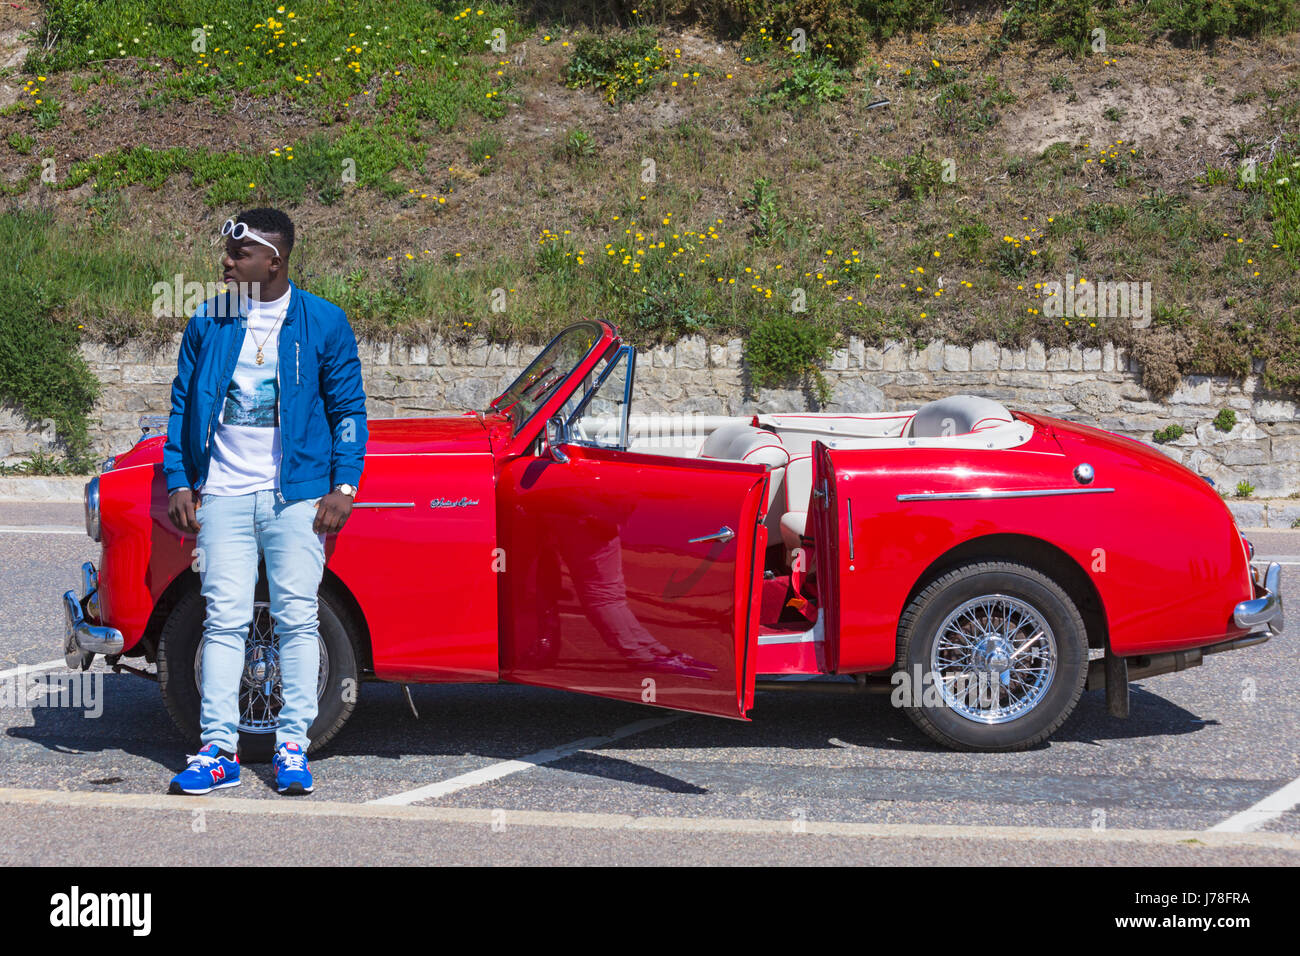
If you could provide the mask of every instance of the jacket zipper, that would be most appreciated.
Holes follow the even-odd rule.
[[[286,450],[284,442],[285,436],[288,430],[285,425],[283,394],[280,387],[279,370],[281,352],[279,338],[277,337],[276,389],[278,408],[277,408],[281,440],[281,456],[276,468],[276,491],[282,502],[286,500],[283,494],[281,479],[281,474]]]
[[[283,403],[281,400],[278,371],[279,359],[277,354],[276,380],[277,384],[276,394],[278,406],[277,411],[277,417],[280,422],[281,444],[281,456],[276,468],[276,487],[277,495],[284,501],[280,477],[284,455],[284,439],[285,431],[283,417],[279,414],[283,409]]]
[[[300,344],[296,340],[295,345],[295,383],[300,385],[299,378],[299,354]]]
[[[201,477],[205,484],[206,478],[207,471],[210,465],[210,455],[211,439],[214,420],[219,413],[220,403],[224,400],[222,395],[219,391],[211,413],[210,412],[204,452],[205,465],[204,473]],[[237,363],[238,350],[233,350],[236,356],[236,365]],[[234,370],[232,367],[231,371],[232,375]]]
[[[281,456],[276,468],[277,492],[282,502],[286,500],[283,494],[281,479],[284,458],[287,456],[287,448],[285,444],[285,438],[289,429],[286,426],[285,406],[280,386],[279,371],[282,350],[280,347],[283,330],[283,326],[277,336],[276,390],[280,425],[281,447]],[[297,383],[298,377],[296,368],[295,380]],[[295,346],[296,354],[298,347],[297,340]],[[295,359],[297,367],[297,353]]]

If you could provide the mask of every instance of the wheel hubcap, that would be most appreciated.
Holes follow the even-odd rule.
[[[238,730],[250,733],[271,733],[275,731],[283,700],[278,635],[274,632],[274,619],[270,613],[268,601],[255,601],[253,619],[245,646],[245,663],[240,681]],[[329,668],[329,659],[323,638],[318,634],[319,660],[317,698],[319,702],[324,695]],[[203,641],[196,651],[194,670],[196,685],[201,690]]]
[[[1030,604],[1018,598],[1000,593],[970,599],[951,612],[939,627],[931,650],[930,669],[946,706],[964,718],[984,724],[1004,723],[1022,717],[1040,703],[1051,685],[1057,667],[1058,653],[1054,634],[1042,614]]]

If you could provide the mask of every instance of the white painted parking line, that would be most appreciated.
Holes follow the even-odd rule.
[[[613,741],[683,719],[686,714],[677,713],[669,716],[643,720],[617,729],[606,736],[587,738],[496,764],[409,791],[366,802],[370,805],[398,806],[412,804],[418,801],[437,798],[471,787],[558,760],[579,751],[600,748]]]
[[[1300,777],[1249,808],[1234,815],[1211,828],[1209,832],[1228,832],[1239,833],[1255,831],[1300,804]]]
[[[88,536],[84,526],[70,525],[0,525],[0,533],[51,534],[62,534]]]
[[[55,660],[43,662],[38,664],[22,665],[2,671],[0,671],[0,678],[15,677],[27,673],[67,666],[65,659],[61,658]]]
[[[630,814],[508,810],[503,818],[507,825],[634,831],[792,835],[798,839],[811,834],[858,838],[937,839],[1050,842],[1125,843],[1211,847],[1241,846],[1280,849],[1300,853],[1300,836],[1282,833],[1216,833],[1192,830],[1059,828],[1052,827],[866,823],[805,820],[796,831],[790,819],[634,816]],[[411,822],[442,822],[489,826],[502,821],[500,809],[359,804],[299,797],[292,800],[243,798],[228,795],[194,796],[0,788],[0,806],[37,806],[74,809],[113,809],[126,811],[227,813],[254,816],[383,819]]]

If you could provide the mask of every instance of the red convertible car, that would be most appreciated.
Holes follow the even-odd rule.
[[[990,399],[956,395],[901,412],[874,414],[762,414],[734,417],[630,414],[636,356],[611,324],[590,320],[562,330],[488,408],[450,416],[371,421],[364,472],[350,519],[327,543],[327,564],[320,592],[319,715],[309,734],[317,746],[336,736],[355,706],[358,682],[514,682],[745,720],[759,688],[884,692],[926,733],[949,748],[1018,750],[1046,740],[1067,719],[1085,688],[1104,688],[1110,714],[1127,715],[1129,681],[1199,665],[1205,655],[1266,642],[1284,623],[1277,564],[1252,568],[1253,551],[1212,485],[1156,450],[1091,426],[1010,410]],[[195,675],[205,613],[190,539],[169,523],[161,435],[146,436],[87,483],[86,530],[101,547],[98,562],[84,564],[82,593],[64,593],[68,666],[83,669],[99,653],[115,668],[156,678],[176,724],[196,738],[200,705]],[[280,700],[277,648],[262,569],[241,691],[241,748],[248,758],[269,753]]]

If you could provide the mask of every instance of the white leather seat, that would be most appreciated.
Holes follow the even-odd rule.
[[[789,558],[789,552],[801,546],[801,538],[806,532],[806,526],[812,488],[812,455],[793,456],[786,468],[784,485],[785,509],[779,520],[779,530]]]
[[[771,432],[746,423],[723,426],[711,433],[704,441],[699,457],[740,461],[771,465],[771,471],[769,477],[766,525],[769,531],[769,540],[779,529],[774,526],[777,518],[773,507],[783,483],[783,476],[791,457],[778,437]]]
[[[917,409],[904,433],[906,437],[927,438],[967,434],[1014,421],[1012,415],[1002,404],[991,399],[968,395],[957,395],[930,402]]]

